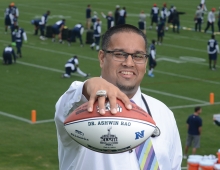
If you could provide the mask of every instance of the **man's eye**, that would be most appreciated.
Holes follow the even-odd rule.
[[[123,53],[117,52],[113,54],[117,57],[123,57],[125,55]]]
[[[134,58],[141,59],[145,58],[144,57],[144,55],[142,54],[136,54],[135,53]]]

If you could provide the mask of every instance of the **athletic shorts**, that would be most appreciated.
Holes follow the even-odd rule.
[[[145,22],[140,22],[142,21],[138,22],[138,25],[140,30],[145,30],[146,29],[145,26],[146,25]]]
[[[5,18],[5,24],[6,26],[10,26],[11,25],[11,21],[10,18]]]
[[[154,23],[158,23],[158,17],[157,16],[153,16],[151,21]]]
[[[199,148],[200,146],[200,135],[192,135],[188,134],[186,144],[186,146],[190,147],[192,145],[193,148]]]
[[[209,60],[217,60],[217,53],[213,53],[215,54],[209,54]]]

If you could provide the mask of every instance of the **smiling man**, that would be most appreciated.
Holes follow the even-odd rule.
[[[102,50],[100,50],[98,56],[101,69],[101,77],[97,77],[91,78],[83,82],[76,81],[72,83],[69,89],[61,96],[56,104],[55,120],[57,129],[59,166],[61,170],[83,170],[87,169],[92,170],[151,170],[155,169],[160,170],[181,170],[182,150],[179,134],[173,114],[166,105],[156,99],[142,93],[140,88],[140,84],[145,75],[148,57],[147,52],[147,42],[146,37],[142,31],[131,25],[125,24],[110,28],[103,36],[102,41]],[[111,113],[117,115],[116,98],[120,99],[124,104],[127,109],[131,109],[131,105],[130,101],[134,102],[152,116],[161,132],[160,134],[151,137],[145,142],[136,148],[127,152],[116,154],[103,154],[88,149],[75,142],[67,133],[63,123],[68,114],[80,105],[88,101],[88,111],[92,112],[94,103],[97,99],[100,110],[100,114],[105,114],[105,101],[109,99]]]

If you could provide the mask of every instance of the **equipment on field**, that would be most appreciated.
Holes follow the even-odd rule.
[[[94,34],[93,30],[88,30],[86,36],[86,44],[92,44],[94,41],[93,34]]]
[[[87,107],[88,103],[85,103],[74,110],[66,119],[64,123],[65,128],[69,135],[77,142],[87,148],[101,153],[108,153],[110,154],[124,152],[136,147],[142,143],[152,135],[155,130],[156,126],[153,120],[149,114],[135,104],[133,102],[131,110],[126,109],[123,103],[119,100],[117,100],[117,114],[110,114],[110,103],[107,101],[105,105],[105,112],[104,116],[99,113],[99,108],[97,100],[94,104],[93,111],[92,113],[87,111]]]
[[[48,38],[52,38],[52,34],[53,34],[52,30],[52,26],[50,25],[49,24],[46,28],[46,37]]]

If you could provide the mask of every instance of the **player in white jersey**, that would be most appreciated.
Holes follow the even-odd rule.
[[[211,25],[212,33],[213,35],[214,33],[214,27],[215,17],[215,13],[216,9],[215,8],[211,8],[213,9],[208,13],[208,16],[207,25],[204,31],[206,34],[206,32],[209,28]]]
[[[143,31],[144,34],[146,34],[146,15],[143,10],[142,12],[141,10],[141,14],[140,12],[139,17],[138,28]]]

